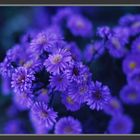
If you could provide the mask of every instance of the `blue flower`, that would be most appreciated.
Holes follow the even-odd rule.
[[[56,123],[55,128],[55,134],[80,134],[82,131],[81,123],[76,119],[72,118],[74,117],[68,116],[70,117],[66,117],[62,118]]]
[[[108,127],[109,133],[114,134],[128,134],[132,132],[133,127],[133,123],[132,119],[128,116],[124,115],[117,115],[119,116],[114,116],[110,122],[109,121],[109,126]]]
[[[91,87],[91,92],[88,98],[87,99],[87,106],[88,104],[90,108],[94,110],[95,109],[99,110],[103,109],[105,105],[109,104],[109,102],[111,98],[111,94],[109,89],[108,86],[102,85],[103,84],[97,81],[94,83],[92,83],[90,89]]]
[[[46,128],[51,128],[54,124],[56,121],[57,116],[57,112],[56,112],[51,108],[49,108],[47,104],[44,102],[35,102],[31,109],[32,114],[34,118],[35,119],[39,122],[38,123],[42,125],[45,124]]]
[[[35,79],[35,77],[33,71],[28,71],[26,68],[22,67],[18,67],[12,75],[11,87],[13,88],[15,93],[25,92],[26,91],[30,91],[32,87],[32,83]]]

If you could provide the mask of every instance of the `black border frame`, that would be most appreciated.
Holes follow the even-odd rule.
[[[91,4],[101,4],[105,5],[106,3],[106,5],[111,4],[116,5],[120,4],[127,5],[125,4],[129,5],[136,4],[134,5],[140,4],[140,0],[0,0],[0,4],[4,5],[6,4],[10,5],[8,4],[13,4],[11,5],[16,4],[16,5],[19,4],[27,4],[25,5],[29,4],[33,5],[44,4],[51,4],[55,5],[70,4],[74,5],[75,4],[84,4],[82,5],[86,4],[90,5]]]

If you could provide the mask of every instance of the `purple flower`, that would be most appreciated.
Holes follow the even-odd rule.
[[[109,125],[108,129],[111,134],[127,134],[132,132],[133,127],[133,123],[130,117],[125,115],[121,115],[113,117],[109,124]]]
[[[32,71],[28,71],[26,68],[22,67],[18,67],[12,75],[12,79],[11,86],[14,90],[14,92],[18,93],[31,90],[33,80],[35,80],[35,79],[34,75]]]
[[[84,60],[86,60],[88,62],[92,61],[92,59],[96,59],[101,56],[104,52],[105,49],[103,45],[103,42],[96,41],[94,44],[88,44],[85,49],[84,52]]]
[[[136,53],[140,53],[140,36],[134,40],[131,47],[132,48],[132,52]]]
[[[64,104],[67,109],[68,110],[72,111],[76,111],[80,109],[81,104],[77,101],[75,101],[68,95],[66,94],[68,93],[62,93],[61,96],[62,99],[61,100],[63,104]]]
[[[46,103],[42,102],[35,102],[31,109],[31,112],[34,118],[35,119],[37,120],[40,125],[41,125],[45,124],[46,128],[51,128],[54,124],[56,122],[57,114],[53,109],[48,107]]]
[[[140,69],[138,69],[134,70],[131,74],[128,75],[127,80],[129,84],[135,86],[135,87],[140,88]]]
[[[127,51],[125,47],[125,44],[123,40],[122,39],[122,38],[114,36],[111,36],[113,37],[109,37],[111,38],[107,41],[106,46],[108,50],[110,55],[116,58],[120,58],[126,55]]]
[[[90,81],[91,79],[92,74],[90,73],[88,67],[87,67],[80,62],[74,62],[76,63],[71,63],[67,69],[66,68],[65,72],[68,78],[71,82],[74,81],[78,82],[78,83]]]
[[[67,26],[71,32],[74,36],[89,37],[91,37],[93,33],[93,29],[92,24],[89,20],[84,17],[83,17],[80,15],[73,15],[69,17],[67,21]]]
[[[72,82],[69,87],[68,90],[68,97],[69,95],[71,99],[76,102],[83,103],[85,102],[87,97],[88,97],[90,92],[90,88],[89,84],[85,83],[80,83]]]
[[[48,59],[45,60],[44,65],[45,66],[47,71],[54,74],[60,74],[60,72],[63,72],[67,67],[71,61],[71,53],[65,49],[58,49],[57,51],[52,54],[49,55]]]
[[[7,134],[21,134],[26,133],[24,131],[24,127],[23,123],[19,120],[16,119],[14,120],[9,121],[5,124],[4,129],[4,133]]]
[[[112,34],[111,31],[111,29],[107,26],[102,26],[104,27],[100,27],[97,29],[97,33],[101,38],[106,39],[110,38]]]
[[[131,73],[135,70],[139,68],[140,68],[140,60],[139,62],[140,55],[138,54],[132,53],[134,54],[130,54],[128,55],[124,58],[122,68],[123,66],[123,72],[127,75],[129,75]]]
[[[140,102],[140,88],[139,90],[133,86],[127,85],[126,85],[121,89],[120,93],[120,97],[123,102],[127,104],[134,105],[139,104]]]
[[[82,128],[80,122],[76,119],[74,119],[74,118],[70,116],[68,117],[61,118],[56,124],[55,127],[55,134],[80,134],[82,132]]]
[[[111,98],[111,94],[109,89],[108,86],[102,85],[103,84],[97,81],[94,83],[92,81],[91,88],[91,93],[90,93],[88,98],[87,99],[87,105],[89,105],[89,107],[93,110],[95,109],[100,110],[104,108],[108,103],[109,105],[109,102]]]
[[[34,97],[35,96],[31,95],[31,93],[21,92],[23,93],[18,93],[14,94],[14,96],[13,100],[17,106],[20,110],[25,110],[30,109],[34,102]]]
[[[70,43],[66,45],[66,47],[71,53],[72,59],[76,61],[80,61],[82,59],[82,55],[81,50],[80,50],[75,42],[70,42]]]
[[[116,116],[114,115],[118,114],[122,113],[123,109],[121,102],[115,97],[112,97],[108,104],[104,106],[104,111],[107,115],[108,114],[112,116]]]
[[[37,34],[37,36],[32,40],[30,44],[30,48],[33,53],[38,53],[38,55],[42,54],[45,50],[46,51],[48,52],[52,50],[52,49],[56,47],[57,43],[62,42],[63,40],[62,36],[59,34],[58,35],[56,31],[51,28],[49,29],[48,29]]]
[[[49,82],[50,80],[50,86],[54,88],[56,89],[54,90],[62,91],[66,90],[67,86],[68,88],[69,82],[69,81],[66,75],[67,74],[55,74],[57,75],[53,75],[51,76]]]

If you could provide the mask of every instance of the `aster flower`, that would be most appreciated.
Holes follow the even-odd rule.
[[[109,105],[109,102],[111,98],[110,94],[111,95],[109,88],[107,87],[109,86],[101,85],[103,84],[97,81],[94,83],[92,81],[91,88],[91,93],[90,93],[88,98],[87,99],[87,105],[89,105],[89,107],[93,110],[95,109],[100,110],[104,108],[104,105],[105,107],[108,103]]]
[[[32,83],[35,79],[33,72],[34,71],[28,71],[26,68],[22,67],[18,67],[12,75],[12,79],[11,86],[14,90],[14,92],[18,93],[31,90],[32,84]]]
[[[58,50],[54,52],[55,53],[49,55],[48,59],[45,60],[44,65],[45,66],[47,71],[54,74],[60,74],[60,72],[63,72],[69,64],[71,61],[71,53],[65,49],[58,49]]]
[[[50,76],[50,81],[49,79],[50,83],[50,86],[54,88],[56,89],[54,90],[62,91],[66,90],[67,86],[68,88],[69,82],[69,81],[66,75],[67,74],[58,74]]]
[[[22,122],[20,120],[16,119],[15,120],[11,120],[6,123],[4,127],[4,133],[7,134],[21,134],[25,133],[24,130],[24,126]]]
[[[55,134],[80,134],[82,132],[82,128],[80,122],[76,119],[74,119],[74,118],[70,116],[68,117],[61,118],[56,124],[55,127]]]
[[[71,82],[74,81],[79,83],[84,82],[90,81],[91,79],[92,74],[90,73],[88,67],[87,67],[80,62],[74,62],[76,63],[71,63],[67,69],[66,69],[64,73],[66,73],[66,74],[68,78]]]
[[[132,48],[132,52],[136,53],[140,53],[140,36],[134,40],[131,47]]]
[[[91,37],[93,33],[93,29],[92,24],[89,20],[84,17],[80,16],[82,15],[75,15],[77,14],[70,16],[67,21],[67,26],[71,32],[74,36],[89,37]]]
[[[43,102],[35,102],[31,109],[31,112],[34,118],[34,119],[38,120],[38,123],[42,125],[43,124],[45,124],[46,128],[51,128],[54,124],[56,122],[57,114],[52,108],[48,108],[47,104]]]
[[[120,101],[120,100],[115,97],[112,97],[107,105],[103,106],[105,107],[103,108],[105,113],[111,115],[112,116],[116,116],[114,115],[118,114],[122,113],[123,109],[122,105]]]
[[[126,85],[121,89],[120,93],[120,97],[123,102],[127,104],[134,105],[135,105],[140,103],[140,90],[139,90],[133,86],[127,85]]]
[[[97,41],[93,44],[88,44],[85,49],[84,52],[84,60],[86,60],[88,62],[92,61],[92,59],[96,59],[101,56],[104,52],[104,48],[105,49],[103,45],[103,42]]]
[[[64,104],[67,109],[68,110],[72,111],[76,111],[80,109],[81,104],[80,103],[75,101],[68,95],[66,94],[68,93],[65,93],[61,94],[61,100],[63,104]]]
[[[86,83],[80,83],[72,82],[69,87],[68,90],[68,95],[73,101],[77,102],[81,103],[80,104],[85,102],[91,91],[90,90],[90,85]]]
[[[56,48],[57,43],[62,42],[60,41],[64,41],[63,40],[62,36],[56,33],[55,30],[51,29],[47,29],[47,30],[41,32],[37,34],[37,36],[32,40],[30,44],[30,48],[33,53],[38,53],[39,56],[41,54],[45,51],[51,51],[55,46]]]
[[[111,134],[128,134],[132,132],[133,126],[133,122],[129,116],[124,115],[121,115],[113,117],[111,121],[110,120],[108,129]]]
[[[25,110],[30,109],[34,102],[34,96],[29,92],[30,93],[23,92],[22,93],[18,93],[14,94],[14,96],[13,100],[16,105],[17,105],[20,110]]]
[[[109,37],[111,38],[107,41],[106,46],[108,50],[110,55],[116,58],[120,58],[126,55],[127,51],[125,47],[125,44],[123,40],[122,39],[122,38],[115,36],[111,36],[113,37]]]
[[[123,68],[123,72],[127,75],[128,75],[134,71],[135,70],[139,68],[140,68],[140,60],[139,62],[140,55],[135,53],[131,53],[133,54],[129,54],[124,58],[122,66]]]

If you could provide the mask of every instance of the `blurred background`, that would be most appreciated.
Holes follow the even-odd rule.
[[[48,26],[51,20],[51,17],[55,15],[58,9],[62,8],[64,7],[53,7],[0,7],[0,62],[3,61],[7,50],[15,44],[19,42],[20,38],[27,30],[36,28],[41,30]],[[0,92],[0,133],[4,133],[10,131],[11,128],[16,134],[17,129],[16,127],[20,125],[22,126],[21,131],[25,131],[22,133],[34,133],[34,130],[28,116],[28,111],[20,111],[12,102],[12,94],[9,94],[10,91],[3,91],[3,87],[5,84],[1,79],[0,83],[1,87]],[[126,14],[140,14],[140,7],[101,7],[97,7],[91,6],[93,7],[72,7],[82,12],[81,13],[85,16],[89,18],[89,20],[93,22],[94,29],[96,32],[96,27],[104,25],[113,26],[117,25],[120,17]],[[121,69],[121,64],[118,59],[118,61],[110,61],[110,57],[103,56],[102,59],[98,60],[95,65],[97,66],[94,70],[93,68],[95,78],[103,82],[109,86],[113,92],[113,95],[117,95],[120,89],[126,82],[125,77]],[[87,123],[84,126],[84,133],[105,133],[106,127],[107,127],[110,116],[105,115],[102,111],[98,112],[94,111],[94,120],[89,118]],[[135,124],[134,128],[133,133],[140,133],[140,105],[135,106],[131,106],[123,105],[125,109],[125,113],[131,116]],[[82,109],[77,113],[73,113],[73,115],[82,114],[87,109],[86,107]],[[87,125],[91,123],[94,124],[95,128],[89,128]],[[83,114],[83,119],[88,119]],[[91,110],[86,111],[91,113]],[[117,73],[116,70],[116,66],[117,64]],[[114,66],[114,62],[116,65]]]

